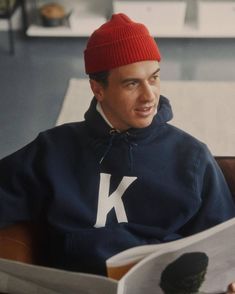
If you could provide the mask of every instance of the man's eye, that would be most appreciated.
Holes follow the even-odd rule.
[[[136,86],[137,84],[137,82],[135,81],[131,81],[133,82],[128,82],[130,83],[126,84],[127,88],[132,88]]]
[[[152,81],[156,81],[159,77],[158,75],[154,75],[153,77],[152,75]]]

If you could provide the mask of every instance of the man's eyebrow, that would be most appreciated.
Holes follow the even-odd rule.
[[[160,68],[159,68],[150,76],[152,76],[158,73],[159,71],[160,73]]]
[[[130,78],[123,79],[121,82],[122,84],[127,83],[133,81],[137,81],[141,80],[141,79],[134,77],[128,77]],[[150,76],[154,76],[155,75],[159,72],[160,72],[160,68],[157,69],[157,70],[153,72]]]

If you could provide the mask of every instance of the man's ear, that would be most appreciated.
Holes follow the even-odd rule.
[[[103,100],[103,95],[104,89],[102,85],[100,85],[102,84],[94,80],[91,79],[89,80],[91,89],[94,95],[99,102]]]

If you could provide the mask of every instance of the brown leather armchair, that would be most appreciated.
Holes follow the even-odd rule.
[[[43,229],[32,225],[28,223],[19,223],[0,230],[0,257],[2,258],[11,259],[28,263],[35,264],[40,264],[40,258],[42,255],[42,245],[41,247],[43,236]],[[235,157],[216,157],[216,159],[223,172],[233,196],[235,201]]]

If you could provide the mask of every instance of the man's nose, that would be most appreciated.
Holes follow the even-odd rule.
[[[156,95],[156,94],[153,89],[151,85],[147,83],[145,83],[142,87],[142,91],[140,97],[142,101],[151,101],[155,99]]]

